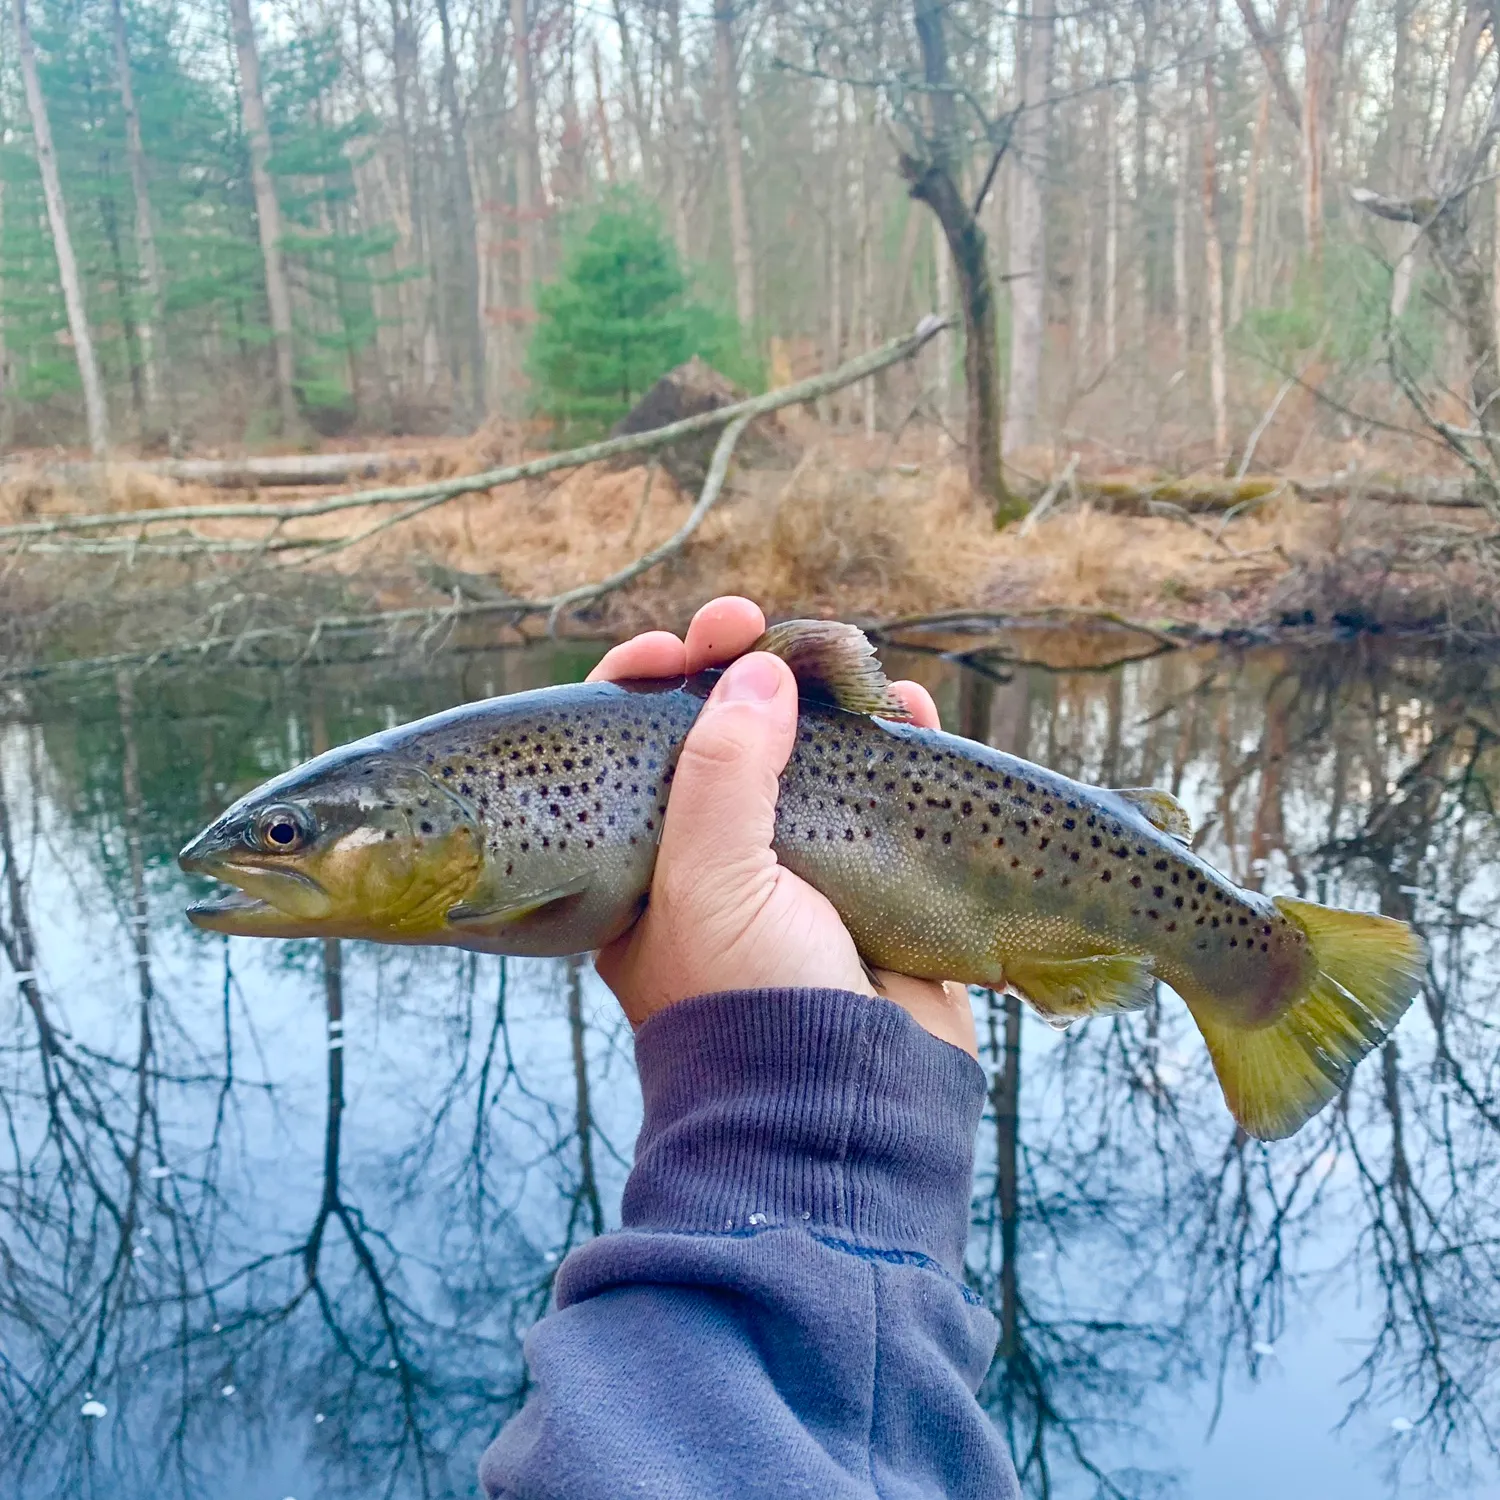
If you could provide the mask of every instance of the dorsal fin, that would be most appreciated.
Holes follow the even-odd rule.
[[[1193,828],[1189,814],[1179,801],[1169,793],[1158,788],[1114,788],[1112,793],[1134,806],[1157,829],[1184,843],[1190,843],[1193,833]]]
[[[792,620],[773,626],[750,649],[769,652],[785,661],[796,677],[801,695],[809,700],[825,702],[854,714],[877,716],[905,721],[911,716],[893,692],[868,639],[859,628],[842,622],[818,620]]]

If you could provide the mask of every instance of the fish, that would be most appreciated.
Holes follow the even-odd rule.
[[[1096,787],[968,739],[911,724],[862,631],[836,621],[790,621],[773,627],[753,646],[785,659],[799,683],[799,718],[793,751],[781,777],[773,847],[780,862],[831,900],[869,967],[1015,992],[1052,1026],[1147,1008],[1162,982],[1184,1000],[1205,1042],[1229,1110],[1246,1134],[1269,1141],[1291,1135],[1345,1088],[1356,1065],[1393,1030],[1423,983],[1425,947],[1405,922],[1241,888],[1194,852],[1189,813],[1163,789]],[[595,950],[626,932],[646,905],[678,752],[722,669],[684,677],[557,686],[463,704],[331,750],[266,782],[231,806],[180,852],[183,870],[216,878],[233,890],[188,908],[197,928],[224,934],[444,945],[506,955],[563,955]]]

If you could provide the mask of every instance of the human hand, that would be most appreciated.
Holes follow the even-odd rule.
[[[648,632],[611,649],[589,676],[589,681],[678,676],[731,660],[685,740],[669,795],[649,905],[633,929],[598,952],[595,965],[635,1027],[677,1000],[729,989],[823,987],[876,994],[852,938],[828,899],[779,863],[772,849],[779,776],[794,748],[798,690],[783,661],[765,652],[740,655],[765,631],[764,615],[752,601],[728,595],[699,609],[682,641],[667,632]],[[962,987],[877,970],[880,991],[934,1035],[974,1055],[978,1051],[967,990]],[[893,688],[917,724],[938,728],[936,707],[926,690],[914,682],[895,682]]]

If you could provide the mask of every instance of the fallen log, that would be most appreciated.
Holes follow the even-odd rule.
[[[212,488],[243,489],[332,485],[412,471],[421,466],[424,456],[416,453],[363,452],[355,453],[297,454],[210,459],[120,460],[101,462],[64,461],[34,466],[18,459],[0,466],[0,482],[27,475],[68,487],[87,488],[115,475],[148,476]]]

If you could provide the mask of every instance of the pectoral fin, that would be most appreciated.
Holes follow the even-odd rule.
[[[581,874],[558,886],[528,893],[518,893],[513,888],[489,894],[483,886],[468,901],[451,907],[446,915],[449,925],[467,934],[480,935],[489,932],[495,933],[578,896],[586,889],[590,876]]]
[[[1018,959],[1005,963],[1005,982],[1031,1004],[1047,1023],[1063,1030],[1073,1021],[1095,1015],[1121,1013],[1143,1009],[1154,996],[1155,979],[1150,958],[1124,955],[1102,955],[1072,960]]]
[[[1190,816],[1178,800],[1169,793],[1159,788],[1111,788],[1114,795],[1129,803],[1159,830],[1184,843],[1189,843],[1194,835]]]

